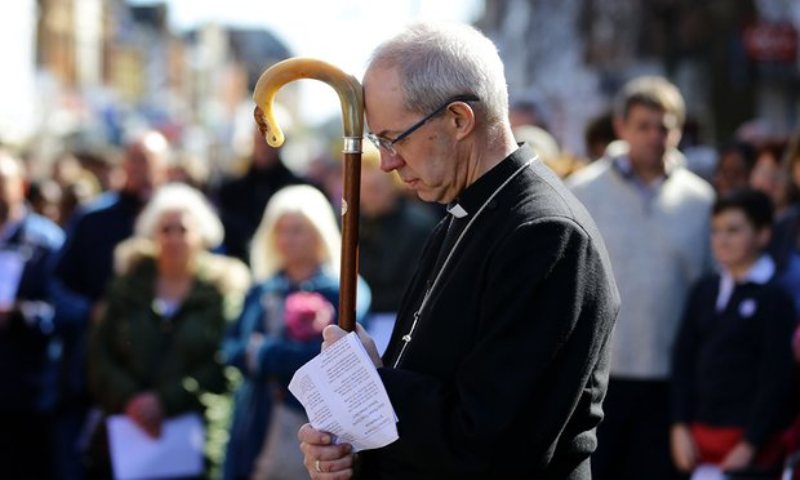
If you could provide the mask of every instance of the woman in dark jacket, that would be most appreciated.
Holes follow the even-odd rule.
[[[203,408],[199,397],[205,392],[221,393],[226,385],[219,349],[227,320],[237,316],[244,293],[249,285],[249,274],[242,262],[206,252],[207,248],[217,245],[223,235],[219,221],[199,192],[187,186],[175,184],[161,188],[142,213],[136,224],[137,236],[120,245],[115,253],[117,275],[110,288],[105,309],[92,329],[89,357],[90,385],[94,396],[106,415],[124,414],[151,437],[159,437],[164,419],[194,412],[202,418]],[[103,449],[95,449],[93,465],[98,474],[109,466]]]

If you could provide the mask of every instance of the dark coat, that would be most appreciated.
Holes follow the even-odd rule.
[[[113,252],[118,244],[132,235],[135,221],[143,205],[142,201],[132,194],[121,192],[109,192],[98,198],[73,217],[67,232],[66,242],[56,256],[52,266],[51,291],[55,312],[54,323],[63,343],[60,392],[62,405],[85,405],[88,401],[88,391],[85,372],[87,344],[87,335],[92,308],[104,295],[113,273]]]
[[[596,446],[595,429],[602,417],[601,404],[608,384],[609,340],[620,302],[603,241],[584,208],[540,160],[525,168],[490,203],[463,238],[422,316],[398,368],[393,368],[427,285],[435,274],[433,268],[444,240],[443,254],[449,253],[455,238],[496,188],[534,156],[525,146],[485,174],[460,195],[458,202],[470,215],[455,221],[446,238],[447,219],[440,224],[425,249],[418,272],[405,296],[380,374],[398,417],[399,440],[381,449],[363,453],[365,478],[521,478],[582,480],[590,478],[588,458]]]
[[[24,266],[16,294],[16,300],[26,302],[26,310],[16,309],[11,313],[10,321],[6,328],[0,330],[0,412],[40,412],[52,410],[55,401],[56,347],[57,340],[53,334],[53,310],[48,301],[48,263],[63,242],[64,234],[58,226],[49,220],[36,214],[28,213],[8,237],[0,242],[0,249],[18,252],[24,258]]]
[[[377,313],[397,312],[404,292],[414,273],[426,240],[437,223],[437,218],[428,209],[401,198],[392,210],[376,218],[361,217],[359,236],[359,269],[372,291],[372,302],[371,311]]]
[[[276,164],[266,169],[259,169],[252,167],[241,177],[227,180],[220,187],[215,198],[219,209],[219,214],[225,230],[223,245],[224,252],[245,262],[249,262],[249,243],[263,216],[266,205],[273,194],[286,186],[304,183],[301,179],[292,173],[279,159]]]
[[[106,414],[122,413],[127,402],[136,394],[150,390],[156,392],[167,416],[203,410],[198,397],[204,392],[222,393],[226,387],[221,356],[219,352],[226,325],[238,311],[247,286],[248,276],[245,266],[236,260],[203,252],[198,259],[192,287],[176,313],[168,318],[161,315],[154,306],[157,273],[154,259],[146,254],[139,256],[134,254],[128,268],[114,280],[109,290],[106,308],[100,320],[91,330],[89,375],[92,393]]]
[[[795,324],[795,313],[791,297],[775,283],[759,284],[748,282],[736,285],[725,309],[719,313],[714,309],[719,291],[720,276],[716,274],[703,278],[693,288],[674,347],[673,362],[673,379],[671,391],[673,421],[685,423],[697,422],[718,427],[738,427],[744,429],[746,440],[756,447],[762,447],[782,428],[790,423],[793,374],[793,362],[790,341]]]

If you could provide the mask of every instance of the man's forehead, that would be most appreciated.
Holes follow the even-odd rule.
[[[388,130],[391,126],[395,126],[398,119],[408,113],[405,107],[405,93],[395,70],[377,67],[366,72],[364,79],[365,113],[367,125],[370,130],[377,133]]]
[[[673,113],[657,107],[646,104],[639,103],[631,106],[626,117],[627,120],[632,120],[636,116],[636,120],[640,121],[652,119],[653,120],[658,120],[665,126],[669,128],[678,128],[678,121],[677,116]]]

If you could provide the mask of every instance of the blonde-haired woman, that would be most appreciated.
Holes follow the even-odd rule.
[[[248,295],[240,318],[226,336],[224,350],[227,362],[242,371],[244,380],[236,395],[234,414],[224,471],[224,479],[261,478],[303,478],[307,475],[295,441],[297,428],[305,421],[302,408],[288,392],[287,385],[295,371],[319,352],[322,328],[336,321],[338,307],[339,281],[340,235],[332,208],[322,193],[310,186],[290,186],[279,191],[270,200],[251,244],[251,267],[257,283]],[[370,296],[366,285],[360,281],[358,290],[357,316],[362,317],[368,309]]]
[[[222,226],[209,204],[198,191],[185,185],[171,184],[159,189],[139,216],[135,228],[135,236],[119,245],[115,252],[116,276],[107,294],[105,310],[92,329],[89,357],[90,388],[105,414],[125,414],[150,436],[158,437],[164,419],[186,413],[203,413],[200,395],[205,392],[222,393],[226,386],[219,350],[227,321],[235,318],[250,282],[248,269],[240,261],[207,252],[222,241]],[[93,450],[93,470],[101,477],[110,468],[103,444],[105,435],[99,434]]]

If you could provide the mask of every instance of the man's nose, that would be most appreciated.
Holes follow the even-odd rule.
[[[399,155],[388,152],[381,148],[380,155],[381,160],[380,165],[381,170],[388,173],[394,170],[398,169],[404,165],[404,163],[402,159]]]

